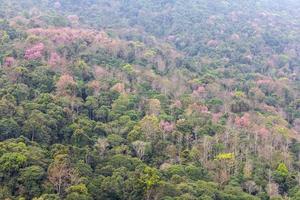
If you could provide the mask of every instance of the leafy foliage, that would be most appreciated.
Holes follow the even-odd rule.
[[[88,200],[155,199],[176,200],[183,199],[240,200],[299,199],[300,107],[299,33],[300,5],[298,0],[215,1],[203,0],[63,0],[3,0],[0,5],[0,199],[69,200]]]

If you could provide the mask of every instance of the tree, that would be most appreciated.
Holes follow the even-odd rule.
[[[285,164],[284,163],[280,163],[277,168],[276,171],[277,174],[283,177],[286,177],[287,176],[289,172]]]
[[[9,67],[13,66],[14,62],[15,64],[15,59],[12,57],[6,57],[4,60],[4,65],[5,67]]]
[[[44,194],[38,198],[33,198],[33,200],[60,200],[59,196],[55,194]]]
[[[126,111],[132,108],[133,101],[133,97],[127,94],[122,94],[118,97],[119,98],[115,100],[112,105],[112,112],[110,113],[112,117],[116,119],[117,118],[124,114]]]
[[[159,100],[157,99],[149,99],[148,101],[148,105],[147,114],[149,115],[153,115],[158,116],[161,111],[161,104]]]
[[[8,177],[16,172],[18,172],[22,166],[23,167],[25,165],[28,159],[25,155],[24,155],[20,153],[12,152],[10,153],[4,153],[0,158],[0,169],[1,177]]]
[[[74,69],[73,70],[75,74],[75,76],[80,78],[80,79],[85,81],[89,80],[91,75],[91,71],[89,67],[84,60],[77,60],[74,65]]]
[[[231,105],[231,111],[235,113],[246,112],[250,110],[250,107],[248,103],[244,100],[235,100]]]
[[[11,117],[15,114],[16,110],[16,102],[13,101],[14,98],[10,99],[2,98],[0,101],[0,116],[3,120],[3,122],[5,121],[10,122],[10,120],[5,120],[2,118],[7,117]]]
[[[62,62],[62,60],[59,54],[55,52],[51,52],[50,57],[48,63],[52,69],[58,69],[56,68],[60,69],[58,68],[63,66],[60,65],[64,64]]]
[[[99,138],[96,143],[95,146],[95,147],[99,153],[101,157],[102,156],[104,155],[106,151],[108,146],[109,146],[108,140],[105,138],[101,139],[103,138]]]
[[[85,184],[80,184],[76,185],[73,185],[68,188],[67,189],[67,193],[68,193],[66,197],[66,200],[79,200],[77,199],[84,200],[92,200],[91,196],[89,195],[88,190]]]
[[[217,181],[221,184],[225,184],[229,179],[231,174],[232,174],[232,170],[234,166],[235,162],[235,155],[232,153],[221,153],[217,155],[215,159],[217,166],[217,172],[216,177]]]
[[[284,193],[288,192],[288,190],[296,186],[297,185],[297,181],[294,175],[290,174],[290,173],[286,165],[282,162],[278,165],[278,166],[276,170],[273,174],[273,178],[278,185],[278,192],[283,195]]]
[[[28,198],[32,198],[41,194],[42,190],[42,189],[41,185],[45,175],[45,171],[42,167],[34,165],[21,169],[19,179],[22,185],[26,188],[25,193]]]
[[[35,60],[41,58],[43,56],[43,52],[45,48],[44,44],[42,43],[38,43],[26,49],[25,53],[24,58],[28,60]]]
[[[91,137],[94,135],[95,121],[90,120],[88,117],[85,117],[81,116],[76,119],[75,120],[69,127],[73,132],[71,138],[75,145],[82,146],[89,144],[91,141]]]
[[[141,141],[137,141],[139,140],[135,141],[132,144],[133,147],[137,155],[141,160],[145,154],[145,153],[148,147],[149,150],[149,144],[145,142]]]
[[[17,122],[12,118],[5,118],[0,120],[0,140],[2,141],[6,139],[11,138],[17,137],[19,136],[21,131],[19,126]]]
[[[125,91],[125,84],[123,83],[117,83],[110,89],[113,91],[115,91],[119,93],[124,93]]]
[[[76,87],[76,83],[73,78],[73,77],[67,74],[63,74],[59,79],[56,84],[56,86],[58,94],[63,96],[66,95],[74,95]]]
[[[45,143],[49,143],[51,138],[51,130],[50,126],[52,121],[49,118],[49,116],[43,113],[38,110],[33,110],[24,123],[23,129],[26,136],[33,141],[37,141]]]
[[[77,183],[78,183],[79,179],[79,178],[75,169],[74,169],[70,166],[70,162],[67,156],[68,155],[61,154],[60,155],[56,155],[53,162],[49,165],[48,172],[48,177],[49,181],[53,184],[58,194],[61,195],[63,194],[66,188],[72,184]]]
[[[144,135],[146,139],[147,140],[151,141],[155,141],[156,139],[160,138],[160,133],[159,122],[158,118],[153,115],[152,116],[146,115],[139,123],[140,128],[141,126],[141,131]]]
[[[150,200],[155,194],[155,189],[158,188],[160,181],[160,177],[157,170],[154,168],[146,167],[143,172],[142,177],[141,175],[141,180],[145,186],[145,198],[146,200]]]
[[[235,125],[239,127],[244,128],[248,127],[250,124],[250,115],[247,113],[245,114],[241,117],[236,117],[235,121]]]

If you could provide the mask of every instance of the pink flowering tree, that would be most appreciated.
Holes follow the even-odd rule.
[[[208,113],[209,111],[207,106],[203,105],[201,105],[194,103],[192,106],[192,108],[193,110],[198,112],[201,113]]]
[[[202,86],[198,86],[197,91],[196,89],[197,93],[201,94],[205,92],[205,88]]]
[[[180,100],[175,100],[173,104],[171,106],[174,108],[178,108],[178,109],[182,108],[182,104]]]
[[[163,134],[161,135],[163,135],[163,139],[165,139],[166,138],[168,134],[173,132],[175,128],[175,123],[170,122],[166,121],[161,121],[159,125],[161,129]]]
[[[265,139],[269,137],[270,135],[270,131],[264,127],[260,128],[257,132],[259,137],[263,139]]]
[[[34,60],[42,58],[45,47],[43,43],[38,43],[34,45],[29,48],[26,49],[25,53],[24,58],[28,60]]]
[[[52,52],[51,54],[48,62],[51,67],[54,67],[60,64],[61,60],[60,56],[55,52]]]
[[[9,67],[10,67],[14,64],[15,60],[13,57],[6,57],[4,60],[4,66]]]
[[[203,97],[203,95],[204,95],[206,91],[205,87],[201,86],[199,86],[194,90],[193,91],[192,95],[195,97],[200,98],[198,97]]]
[[[161,129],[165,132],[169,133],[173,131],[175,127],[175,124],[167,121],[161,121],[160,124]]]
[[[33,29],[29,29],[27,32],[30,34],[41,37],[44,37],[52,41],[53,43],[61,45],[64,44],[69,44],[79,39],[81,39],[87,41],[91,43],[96,41],[96,38],[100,38],[101,35],[101,41],[105,40],[106,41],[109,39],[101,32],[96,32],[92,30],[84,29],[61,28],[51,28],[47,29],[39,28],[35,28]]]

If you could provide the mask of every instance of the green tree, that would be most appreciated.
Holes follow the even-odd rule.
[[[28,198],[32,198],[40,195],[42,191],[42,187],[41,187],[43,179],[45,178],[45,171],[42,167],[34,165],[21,169],[20,174],[19,180],[26,190],[25,194]]]
[[[87,200],[92,200],[91,196],[89,195],[88,190],[86,186],[87,185],[81,184],[77,184],[79,185],[74,185],[69,187],[68,189],[67,187],[67,193],[68,193],[66,197],[67,200],[80,200],[78,199]]]
[[[155,168],[147,167],[146,167],[143,172],[142,177],[141,175],[141,180],[145,186],[145,199],[149,200],[150,199],[154,196],[155,192],[155,189],[158,188],[161,179],[158,172]]]
[[[8,177],[11,175],[12,175],[20,170],[20,168],[24,167],[28,159],[25,155],[24,155],[20,153],[13,152],[9,153],[4,153],[0,158],[0,168],[1,176],[4,177]]]
[[[37,141],[45,143],[49,143],[51,138],[51,129],[49,126],[51,122],[49,119],[49,116],[37,110],[33,110],[26,120],[25,119],[23,129],[26,136],[33,141]]]
[[[17,122],[12,118],[4,118],[0,120],[0,139],[1,141],[6,139],[11,138],[18,137],[20,134],[21,130]]]

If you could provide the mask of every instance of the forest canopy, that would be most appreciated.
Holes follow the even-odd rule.
[[[137,0],[2,0],[0,4],[0,199],[11,200],[200,200],[300,200],[300,22],[300,2],[296,0]]]

